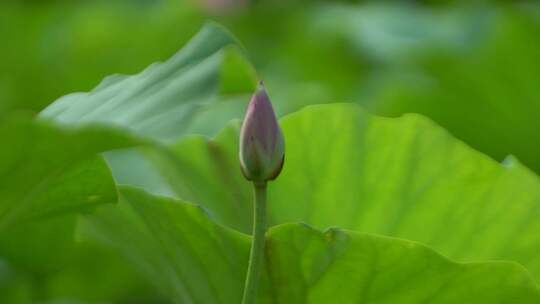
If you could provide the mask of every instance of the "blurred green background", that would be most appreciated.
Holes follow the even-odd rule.
[[[243,44],[260,77],[265,79],[278,103],[278,111],[282,114],[305,104],[335,102],[358,102],[377,114],[395,116],[409,112],[417,112],[426,115],[475,148],[499,160],[512,153],[533,170],[540,172],[540,6],[537,1],[259,1],[224,0],[176,1],[141,0],[132,1],[3,1],[0,8],[0,33],[3,37],[0,55],[3,59],[0,71],[0,114],[18,110],[39,111],[59,97],[71,92],[90,90],[106,76],[114,73],[135,74],[153,62],[165,60],[181,48],[206,20],[213,19],[229,28]]]

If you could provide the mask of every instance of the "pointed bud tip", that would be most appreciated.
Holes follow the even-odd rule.
[[[255,95],[257,95],[261,93],[263,93],[267,94],[265,86],[263,80],[259,80],[256,90]]]
[[[269,98],[261,80],[258,87],[251,100],[242,125],[240,137],[240,149],[239,154],[242,171],[247,180],[258,181],[274,180],[279,174],[283,165],[284,157],[284,139]]]

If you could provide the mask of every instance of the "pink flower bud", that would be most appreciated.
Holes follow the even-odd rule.
[[[246,179],[257,182],[262,182],[275,179],[280,174],[284,161],[284,151],[285,149],[284,138],[275,115],[272,105],[262,82],[260,82],[258,89],[251,99],[241,128],[239,156],[242,171]]]

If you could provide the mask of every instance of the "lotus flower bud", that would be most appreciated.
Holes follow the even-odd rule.
[[[280,174],[284,161],[284,153],[285,147],[283,134],[278,124],[272,105],[261,81],[249,104],[243,123],[241,130],[240,137],[239,157],[242,171],[246,179],[256,182],[263,182],[274,179]]]

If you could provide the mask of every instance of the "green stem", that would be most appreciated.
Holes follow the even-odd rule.
[[[261,270],[263,266],[264,256],[265,237],[266,227],[266,182],[258,183],[254,182],[254,198],[255,196],[254,207],[253,238],[252,243],[248,267],[243,297],[242,304],[255,304],[256,302],[258,284]]]

